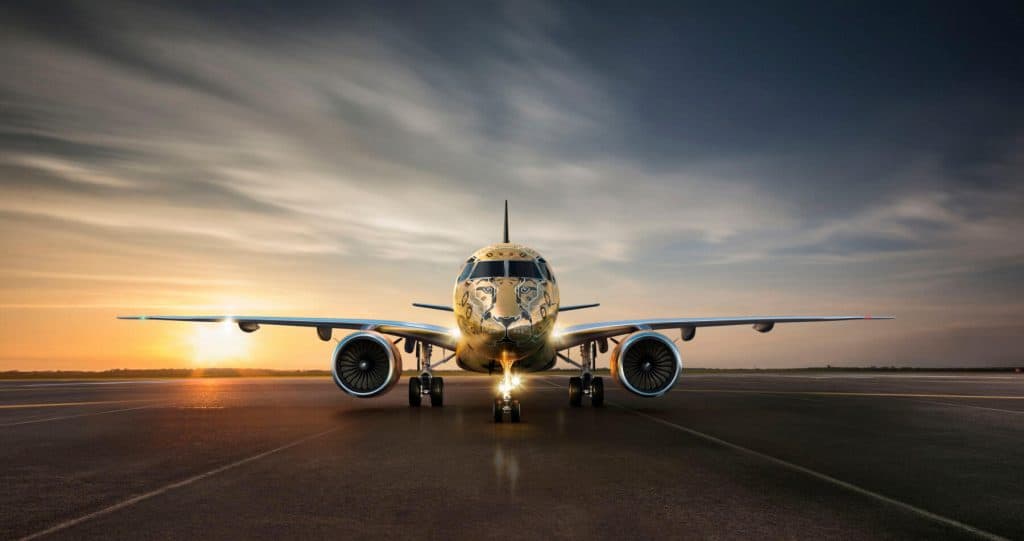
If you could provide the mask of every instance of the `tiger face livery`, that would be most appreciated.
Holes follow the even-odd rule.
[[[546,261],[535,251],[523,245],[508,243],[499,243],[479,250],[465,262],[455,287],[453,305],[461,332],[467,339],[459,354],[459,359],[502,359],[524,365],[535,362],[550,363],[554,355],[543,338],[553,329],[558,309],[558,291],[556,282]]]

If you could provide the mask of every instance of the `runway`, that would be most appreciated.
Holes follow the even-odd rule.
[[[1009,374],[684,374],[675,390],[661,399],[638,399],[609,382],[606,408],[569,408],[565,376],[527,376],[521,424],[492,424],[489,409],[497,379],[478,376],[447,377],[445,408],[408,408],[404,378],[390,395],[361,401],[342,394],[328,378],[256,378],[102,381],[0,381],[0,538],[90,539],[273,538],[435,539],[622,538],[850,538],[1024,538],[1024,376]]]

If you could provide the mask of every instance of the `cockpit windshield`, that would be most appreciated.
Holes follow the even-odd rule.
[[[555,282],[555,278],[548,265],[544,259],[538,259],[537,262],[545,279]]]
[[[534,261],[530,260],[522,261],[512,260],[508,262],[509,264],[509,276],[512,277],[542,279],[542,276],[537,266]]]
[[[469,260],[459,277],[458,281],[469,279],[497,277],[506,277],[540,279],[544,279],[548,277],[544,272],[543,262],[538,263],[533,260],[501,260],[481,261]]]
[[[476,266],[471,275],[471,278],[498,277],[505,277],[505,261],[480,261]]]
[[[475,262],[475,258],[470,258],[466,263],[464,267],[458,276],[457,281],[460,282],[466,280],[469,276],[473,268]]]

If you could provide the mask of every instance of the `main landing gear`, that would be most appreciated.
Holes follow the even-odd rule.
[[[423,396],[428,396],[432,407],[442,407],[444,402],[444,378],[432,376],[432,366],[430,361],[432,346],[429,344],[416,342],[415,347],[417,359],[417,369],[421,371],[420,376],[409,378],[409,405],[413,407],[420,407]],[[449,358],[438,362],[435,366],[447,361]]]
[[[581,369],[583,375],[576,377],[571,377],[569,381],[569,402],[572,407],[578,407],[582,405],[584,396],[589,396],[592,407],[602,407],[604,402],[604,391],[603,378],[592,375],[592,371],[596,366],[596,344],[592,342],[581,346],[582,362],[578,365]]]

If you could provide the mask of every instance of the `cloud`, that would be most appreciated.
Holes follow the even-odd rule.
[[[1022,285],[1013,271],[993,285],[982,277],[1023,265],[1024,125],[1014,71],[961,49],[945,36],[909,36],[896,63],[886,42],[833,43],[818,32],[776,35],[780,20],[737,21],[713,10],[666,14],[665,20],[685,21],[687,32],[629,12],[614,20],[569,4],[511,2],[459,8],[457,26],[451,6],[395,12],[386,6],[337,5],[321,10],[237,9],[231,5],[67,4],[56,10],[23,7],[6,14],[0,99],[0,244],[36,276],[18,274],[0,305],[33,305],[17,288],[48,275],[51,291],[35,304],[62,305],[61,295],[92,306],[121,304],[67,285],[62,276],[117,278],[128,265],[152,274],[151,288],[172,273],[206,292],[274,283],[273,302],[301,308],[317,302],[346,304],[345,291],[329,288],[329,279],[398,295],[423,283],[447,285],[456,265],[480,245],[500,239],[501,200],[512,201],[512,238],[535,246],[584,293],[589,289],[626,292],[642,309],[723,308],[689,286],[716,293],[728,309],[752,310],[766,302],[802,310],[801,294],[816,287],[836,292],[833,307],[858,306],[865,297],[911,307],[955,289],[946,309],[972,304]],[[955,88],[947,82],[946,57],[962,58],[1006,76],[999,86],[980,73],[960,73]],[[144,299],[146,284],[137,282],[121,292],[124,298]],[[160,301],[203,305],[210,300],[181,294]],[[730,47],[718,47],[723,27],[735,34]],[[830,55],[856,49],[866,61]],[[930,69],[907,72],[903,61]]]

